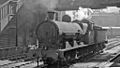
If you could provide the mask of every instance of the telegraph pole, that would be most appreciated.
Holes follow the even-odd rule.
[[[17,16],[17,1],[12,1],[10,2],[12,6],[12,16],[15,17],[15,22],[16,24],[15,23],[16,29],[16,49],[18,45],[18,29]]]
[[[18,46],[18,29],[17,16],[17,2],[15,1],[13,1],[14,4],[13,11],[15,15],[14,14],[16,25],[16,49]]]

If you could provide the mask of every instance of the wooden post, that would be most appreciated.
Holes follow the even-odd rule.
[[[0,34],[1,32],[1,7],[0,9]]]

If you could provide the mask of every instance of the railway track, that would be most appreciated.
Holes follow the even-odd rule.
[[[34,60],[30,61],[13,61],[13,62],[1,65],[0,64],[0,68],[33,68],[37,67],[37,62]],[[43,62],[40,62],[39,64],[39,68],[40,66],[43,67]]]
[[[34,57],[30,58],[21,56],[22,57],[16,57],[18,58],[14,57],[13,58],[11,57],[12,58],[8,57],[10,58],[6,61],[7,60],[0,60],[0,68],[29,68],[33,68],[37,66],[37,62],[36,64],[37,59]],[[40,62],[40,66],[42,63],[43,62]],[[3,64],[3,62],[4,62],[4,63]],[[26,66],[27,66],[28,67],[26,67]]]
[[[102,68],[111,66],[114,62],[115,59],[119,57],[120,57],[120,45],[119,47],[120,43],[119,40],[115,43],[114,41],[111,41],[111,43],[112,44],[107,45],[110,46],[102,53],[97,55],[92,58],[91,58],[87,61],[83,62],[79,62],[70,66],[69,68],[84,68],[82,67],[87,68],[99,67],[97,68],[101,67],[99,68],[103,67]],[[114,44],[115,45],[111,45],[113,44]],[[114,43],[112,43],[112,42],[114,42]]]
[[[19,67],[20,68],[22,66],[32,63],[36,62],[34,61],[25,61],[22,59],[20,60],[12,61],[8,63],[0,65],[0,68],[14,68]],[[4,61],[3,59],[2,61]]]
[[[112,60],[118,55],[118,51],[117,51],[111,54],[109,54],[105,57],[109,57],[105,60],[107,61],[100,62],[96,62],[89,65],[92,65],[92,67],[98,67],[106,65],[110,64],[108,65],[112,64],[111,60]],[[107,45],[108,46],[109,46],[106,50],[111,50],[113,48],[117,47],[117,49],[120,43],[120,40],[118,39],[112,39],[112,41],[111,39]],[[83,67],[74,67],[72,64],[70,67],[67,66],[61,68],[83,68]],[[86,62],[82,62],[82,64],[81,63],[80,61],[81,66],[82,65],[87,66],[83,64],[86,64]],[[104,56],[106,54],[100,54],[100,56]],[[87,61],[90,62],[91,62],[91,60]],[[54,68],[56,67],[52,67],[50,68]],[[84,68],[88,68],[89,67],[85,67]],[[62,67],[57,67],[60,68]],[[120,50],[120,46],[119,48]],[[119,53],[120,51],[119,49]],[[113,44],[114,44],[114,45],[113,46]],[[106,51],[106,52],[107,52],[108,51]],[[102,60],[103,60],[103,59],[102,58]],[[78,62],[79,62],[79,61],[78,60]],[[78,65],[79,65],[79,64],[78,63]]]
[[[8,64],[7,64],[0,66],[2,68],[14,68],[18,67],[19,68],[24,65],[30,64],[32,62],[28,61],[30,62],[16,62]]]
[[[106,50],[109,50],[108,52],[110,52],[110,53],[107,53],[107,51],[105,53],[97,54],[97,56],[100,56],[95,58],[99,58],[101,56],[101,58],[105,58],[105,59],[99,59],[98,60],[94,58],[90,60],[88,60],[84,62],[79,62],[79,60],[77,60],[76,64],[78,65],[78,66],[74,66],[74,64],[69,66],[69,67],[68,66],[62,67],[62,68],[88,68],[89,66],[86,65],[85,64],[88,64],[92,66],[90,68],[93,68],[94,67],[104,66],[104,65],[107,65],[109,63],[109,65],[112,64],[111,60],[114,59],[114,57],[116,57],[118,55],[118,53],[120,50],[119,51],[117,51],[116,52],[114,51],[114,53],[112,51],[115,50],[115,48],[118,48],[119,47],[119,50],[120,48],[119,45],[120,43],[119,42],[120,40],[119,39],[114,39],[109,41],[109,44],[106,45],[109,46]],[[79,66],[79,65],[84,65],[81,67],[81,66]],[[56,67],[51,67],[51,68],[56,68]],[[87,67],[84,67],[84,66],[87,66]],[[58,68],[61,68],[61,67],[58,67]],[[111,49],[114,48],[113,50]],[[100,61],[99,63],[98,61]],[[117,43],[115,44],[115,43]],[[101,60],[103,60],[101,61]],[[114,44],[114,45],[113,44]],[[110,51],[111,50],[111,51]],[[111,52],[112,52],[112,53]],[[94,56],[93,56],[94,57]],[[106,57],[106,58],[105,57]]]
[[[110,66],[116,62],[114,62],[119,56],[120,58],[120,50],[118,53],[114,54],[113,54],[111,58],[104,62],[101,62],[94,66],[95,67],[105,67],[103,68],[108,67],[112,67]],[[115,67],[116,67],[116,66],[115,65]]]
[[[37,64],[35,60],[28,61],[24,61],[24,59],[18,59],[20,60],[12,61],[11,63],[0,65],[0,68],[34,68],[38,65]],[[106,50],[105,54],[106,54],[110,57],[107,59],[106,60],[108,61],[97,62],[93,63],[92,60],[93,59],[93,60],[96,58],[93,58],[90,60],[88,61],[90,62],[83,62],[79,64],[80,63],[75,63],[81,65],[82,63],[82,65],[86,64],[90,64],[92,68],[93,67],[98,67],[112,64],[114,63],[110,62],[117,58],[118,55],[120,55],[120,50],[118,51],[117,51],[109,55],[109,53],[108,55]],[[120,44],[119,41],[120,40],[111,40],[113,41],[109,41],[109,45],[106,46],[109,46],[108,50],[107,48],[108,52],[112,52],[113,50],[117,48],[120,49],[120,46],[117,46]],[[43,66],[43,68],[47,65],[43,65],[41,62],[39,68],[42,68]],[[78,68],[74,66],[74,64],[69,67],[71,68]],[[104,57],[104,54],[99,55],[102,57],[103,55]],[[62,67],[65,68],[67,67]],[[77,67],[80,68],[82,67]]]
[[[104,49],[108,50],[120,44],[119,41],[120,43],[120,38],[116,38],[108,40],[108,44],[106,44],[106,48]]]
[[[120,41],[116,41],[114,42],[110,44],[108,45],[110,46],[108,46],[104,49],[108,50],[113,48],[114,47],[118,46],[120,43]]]

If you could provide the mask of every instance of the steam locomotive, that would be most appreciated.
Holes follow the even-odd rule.
[[[71,62],[77,59],[80,59],[81,61],[87,59],[85,58],[92,54],[96,54],[100,52],[105,48],[105,44],[107,43],[106,36],[106,29],[102,29],[102,27],[98,26],[97,26],[92,22],[90,20],[84,19],[82,21],[76,20],[72,22],[70,21],[65,21],[67,22],[61,21],[57,21],[56,17],[55,12],[51,12],[53,13],[48,13],[48,18],[37,26],[36,33],[37,38],[39,42],[39,48],[41,48],[41,54],[43,58],[44,63],[49,64],[53,64],[57,62],[62,62],[60,63],[67,62]],[[63,17],[64,20],[69,19],[69,17]]]

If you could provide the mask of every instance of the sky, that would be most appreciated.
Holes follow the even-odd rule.
[[[66,14],[70,15],[72,18],[72,20],[77,19],[82,20],[80,19],[87,18],[89,17],[90,18],[87,13],[90,12],[88,13],[93,13],[95,11],[99,12],[112,13],[119,13],[120,12],[120,8],[118,8],[114,6],[110,7],[108,7],[104,9],[94,9],[86,8],[82,8],[80,7],[78,11],[73,10],[75,11],[66,11]]]

